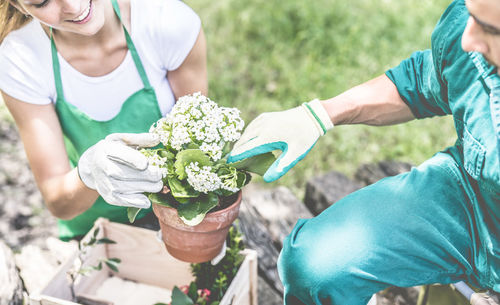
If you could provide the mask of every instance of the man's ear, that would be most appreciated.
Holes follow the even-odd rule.
[[[16,1],[18,0],[9,0],[9,4],[16,8],[17,9],[22,13],[25,15],[29,15],[29,13],[24,9],[25,8]]]

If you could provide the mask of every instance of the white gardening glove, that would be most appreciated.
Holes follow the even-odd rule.
[[[275,150],[281,150],[282,154],[269,168],[266,172],[263,177],[266,182],[271,182],[279,178],[283,175],[307,154],[314,145],[320,136],[324,135],[328,129],[333,128],[333,124],[330,119],[328,114],[318,99],[312,101],[288,110],[277,112],[264,113],[260,115],[248,125],[240,139],[236,142],[227,162],[234,162],[268,152]]]
[[[470,299],[471,305],[499,305],[492,296],[487,295],[489,294],[483,293],[473,293]]]
[[[78,172],[83,183],[88,187],[97,191],[107,203],[119,206],[142,208],[149,208],[151,204],[150,200],[142,193],[147,192],[155,193],[160,191],[163,188],[162,175],[157,167],[149,165],[146,157],[139,152],[136,148],[143,147],[153,147],[159,144],[159,139],[156,134],[144,133],[137,134],[129,133],[115,133],[109,135],[104,139],[92,146],[83,153],[78,163]]]

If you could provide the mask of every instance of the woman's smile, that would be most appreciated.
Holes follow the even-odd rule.
[[[79,24],[83,24],[87,22],[91,19],[92,13],[92,8],[93,8],[92,4],[92,0],[90,0],[87,6],[83,12],[77,17],[75,19],[69,20],[67,21]]]

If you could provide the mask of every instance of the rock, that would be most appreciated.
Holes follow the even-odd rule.
[[[312,213],[316,215],[320,213],[325,209],[353,191],[360,189],[362,185],[348,178],[344,175],[334,171],[333,171],[321,176],[315,177],[309,180],[306,185],[306,191],[304,201],[306,205]]]
[[[243,202],[241,203],[239,217],[239,224],[240,230],[243,234],[246,247],[257,251],[258,259],[258,269],[259,275],[262,275],[275,291],[282,295],[283,292],[283,287],[278,275],[277,268],[277,259],[279,254],[279,250],[275,246],[266,226],[254,208],[250,205]]]
[[[409,287],[405,288],[401,287],[390,287],[378,293],[377,294],[377,305],[413,305],[417,304],[417,301],[419,293],[419,285],[414,287]]]
[[[246,243],[248,247],[257,251],[258,255],[258,265],[259,275],[262,279],[280,298],[283,293],[283,287],[278,275],[277,268],[277,260],[284,239],[291,231],[299,218],[312,218],[313,216],[307,208],[290,190],[285,187],[280,187],[273,189],[262,189],[251,185],[246,187],[243,196],[240,211],[240,228],[245,238]],[[265,296],[261,297],[259,292],[260,301],[266,300],[265,304],[269,304]]]
[[[291,231],[295,225],[298,219],[305,218],[313,218],[312,214],[302,202],[286,187],[280,187],[273,189],[264,189],[254,190],[250,192],[244,192],[243,197],[243,201],[254,209],[258,216],[263,222],[273,241],[277,248],[281,249],[283,240]]]
[[[0,240],[0,305],[22,305],[24,297],[24,288],[23,283],[20,277],[15,264],[14,256],[12,251],[4,242]]]
[[[279,294],[274,290],[269,285],[265,280],[263,277],[259,276],[258,279],[258,303],[260,304],[273,305],[282,305],[283,303],[283,299],[281,294]]]
[[[20,253],[15,255],[15,261],[20,271],[20,275],[24,282],[26,289],[29,294],[40,292],[47,284],[56,272],[59,264],[57,259],[48,251],[33,245],[27,245],[21,249]]]
[[[383,178],[390,176],[394,176],[408,171],[411,169],[412,165],[408,163],[403,162],[391,161],[384,161],[374,164],[365,164],[359,167],[355,174],[356,180],[366,185],[371,184]]]

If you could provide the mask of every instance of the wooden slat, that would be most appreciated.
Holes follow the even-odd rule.
[[[234,300],[240,295],[244,296],[245,300],[244,303],[249,305],[249,282],[248,280],[250,276],[249,273],[249,262],[246,258],[241,265],[239,270],[234,278],[232,282],[221,301],[220,305],[241,304],[239,303],[235,303]]]
[[[220,303],[220,305],[257,305],[257,272],[256,268],[257,262],[257,254],[255,250],[246,249],[241,252],[245,257],[238,271]]]
[[[250,304],[253,305],[258,305],[258,269],[257,252],[254,250],[247,249],[243,250],[243,255],[247,255],[246,256],[249,261],[249,274],[250,276],[249,281],[250,285],[249,289],[250,293]]]
[[[170,256],[166,250],[163,243],[157,239],[155,231],[148,230],[102,220],[98,220],[95,224],[102,227],[100,234],[105,234],[104,236],[115,241],[116,244],[107,245],[89,256],[90,260],[106,257],[106,252],[108,258],[117,257],[122,260],[119,266],[119,272],[116,276],[146,284],[153,285],[171,290],[174,285],[180,286],[187,284],[193,280],[188,263],[182,262]],[[220,305],[257,305],[257,252],[249,249],[242,252],[245,258],[237,274],[228,289]],[[66,271],[73,265],[73,259],[64,264],[40,296],[30,296],[30,305],[78,305],[70,301],[69,284],[66,279]],[[78,284],[76,293],[91,296],[95,293],[97,287],[112,273],[104,269],[100,272],[95,272],[91,276],[82,278],[82,283]]]
[[[116,223],[109,223],[105,228],[107,237],[117,242],[108,246],[108,256],[120,258],[121,262],[118,267],[120,272],[117,275],[125,279],[133,280],[141,283],[158,286],[163,288],[172,289],[174,285],[180,286],[190,283],[194,278],[191,273],[189,263],[180,261],[172,257],[166,250],[163,242],[157,239],[155,231],[135,227]]]

